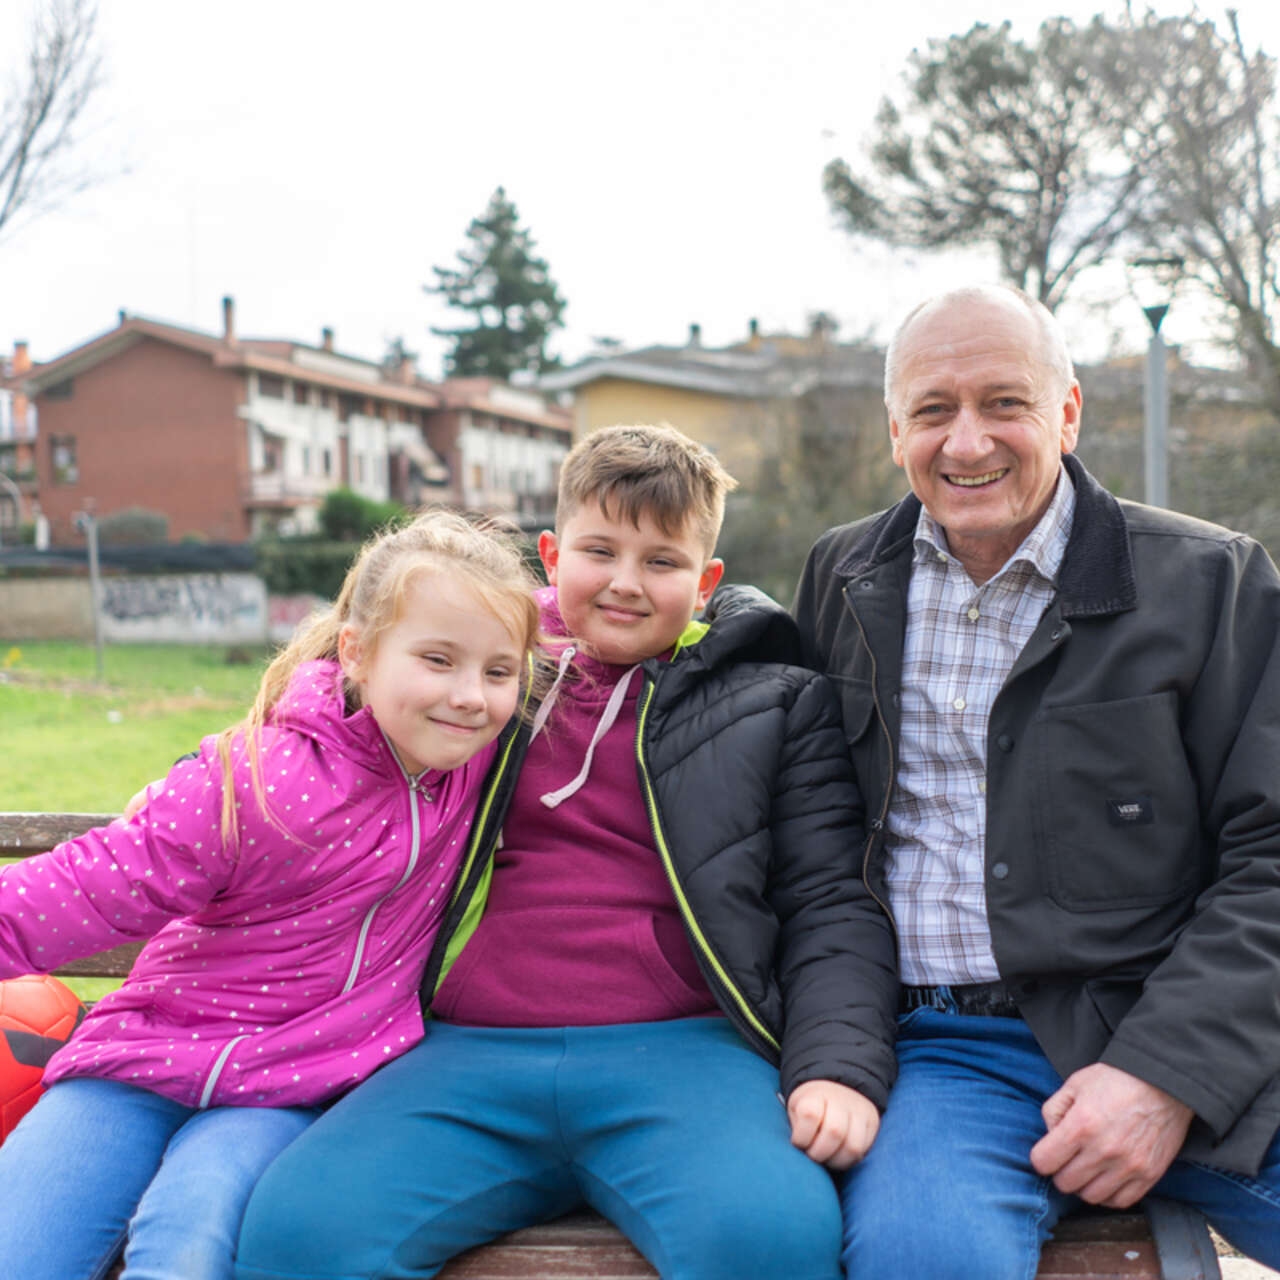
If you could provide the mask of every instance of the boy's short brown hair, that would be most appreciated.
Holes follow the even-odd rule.
[[[594,430],[575,445],[561,465],[556,518],[558,528],[584,505],[595,501],[609,518],[625,518],[638,525],[641,516],[649,516],[669,535],[691,528],[704,544],[709,558],[713,553],[723,518],[726,493],[738,485],[709,450],[667,424],[653,425],[618,425]]]

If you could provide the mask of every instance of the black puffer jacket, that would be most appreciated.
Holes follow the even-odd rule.
[[[806,1079],[829,1079],[850,1085],[883,1108],[896,1068],[893,1051],[897,981],[891,924],[860,878],[863,808],[852,775],[835,699],[826,678],[797,666],[799,638],[789,614],[752,587],[722,587],[709,604],[706,624],[692,623],[672,661],[646,660],[638,707],[637,771],[656,843],[703,973],[724,1012],[758,1051],[780,1065],[784,1095]],[[511,733],[494,766],[458,886],[422,983],[426,1006],[483,913],[497,838],[530,736],[524,724]]]

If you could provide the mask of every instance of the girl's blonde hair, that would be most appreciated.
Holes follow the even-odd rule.
[[[216,747],[223,774],[222,837],[231,844],[238,834],[232,760],[234,750],[248,756],[253,795],[265,814],[267,810],[259,754],[259,738],[296,669],[307,661],[338,658],[339,634],[349,624],[359,629],[361,649],[368,659],[375,654],[380,635],[399,620],[407,588],[421,573],[452,572],[464,575],[467,585],[528,653],[537,646],[539,614],[533,595],[539,584],[518,547],[514,531],[490,519],[466,516],[446,509],[429,509],[406,525],[377,533],[364,545],[348,571],[335,603],[309,617],[266,669],[252,707],[244,719],[219,734]],[[359,692],[344,678],[347,706],[359,706]]]

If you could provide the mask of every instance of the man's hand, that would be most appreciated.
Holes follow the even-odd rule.
[[[816,1162],[834,1170],[846,1169],[861,1160],[870,1148],[878,1132],[880,1119],[877,1107],[858,1091],[833,1081],[813,1080],[797,1085],[786,1103],[791,1126],[791,1142]]]
[[[1087,1202],[1117,1209],[1131,1207],[1160,1179],[1182,1147],[1193,1113],[1187,1106],[1155,1086],[1112,1066],[1096,1063],[1073,1073],[1041,1108],[1048,1132],[1031,1150],[1031,1164],[1040,1175],[1052,1178],[1058,1190],[1079,1196]]]

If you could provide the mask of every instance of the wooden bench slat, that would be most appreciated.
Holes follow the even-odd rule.
[[[1139,1280],[1162,1280],[1160,1261],[1148,1222],[1143,1214],[1090,1215],[1063,1219],[1042,1251],[1036,1280]]]
[[[122,944],[97,955],[70,961],[58,968],[55,973],[61,976],[89,976],[123,978],[127,976],[144,943],[139,942]]]
[[[0,812],[0,856],[23,856],[46,851],[64,841],[75,837],[94,827],[108,825],[119,814],[42,813],[32,812]]]

